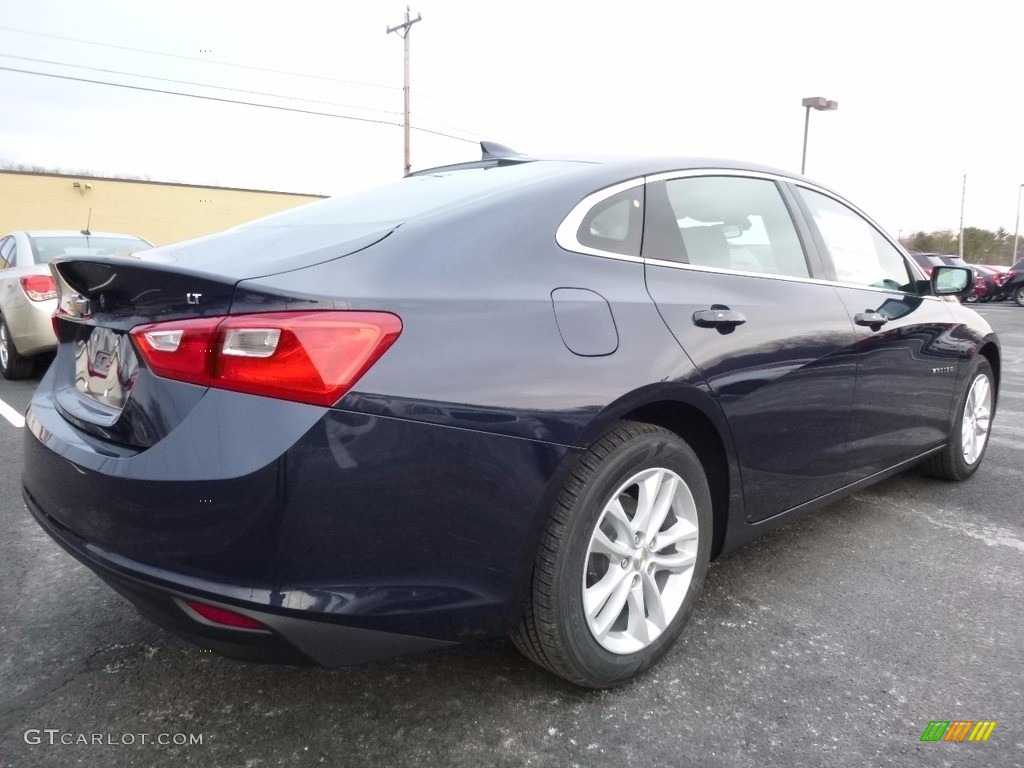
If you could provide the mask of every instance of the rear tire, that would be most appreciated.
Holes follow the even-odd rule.
[[[1020,285],[1013,290],[1012,297],[1015,302],[1020,306],[1024,306],[1024,285]]]
[[[15,346],[5,319],[0,318],[0,375],[9,380],[25,379],[32,374],[34,366],[33,361],[20,355]]]
[[[995,402],[994,376],[989,362],[984,358],[977,356],[967,389],[960,401],[957,412],[958,416],[948,443],[941,453],[933,455],[923,465],[924,472],[932,477],[953,481],[962,481],[971,477],[980,466],[987,448]]]
[[[699,595],[707,569],[712,535],[711,496],[702,465],[693,450],[674,433],[652,425],[622,421],[604,435],[582,456],[554,504],[535,562],[530,595],[520,624],[511,639],[529,659],[568,681],[585,687],[603,688],[625,683],[654,664],[667,652],[680,633]]]

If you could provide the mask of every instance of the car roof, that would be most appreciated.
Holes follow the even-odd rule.
[[[514,153],[491,154],[484,148],[482,160],[447,165],[416,171],[408,175],[414,177],[477,168],[490,168],[529,163],[559,163],[569,167],[576,164],[577,168],[560,175],[559,179],[547,180],[552,184],[571,184],[575,181],[595,188],[645,176],[701,170],[752,172],[808,184],[813,187],[831,194],[857,208],[848,198],[826,185],[796,172],[746,161],[722,158],[693,156],[657,155],[530,155]]]
[[[820,187],[819,183],[797,173],[759,164],[729,159],[690,156],[640,155],[541,155],[535,156],[515,155],[499,157],[486,157],[482,160],[441,166],[419,170],[408,175],[415,176],[466,169],[492,167],[532,162],[552,162],[575,163],[585,166],[600,166],[622,177],[647,175],[664,172],[709,169],[750,171],[808,181]]]
[[[140,236],[122,233],[95,232],[91,232],[87,235],[78,230],[31,230],[22,232],[31,238],[42,237],[93,237],[116,238],[133,239],[144,240]]]

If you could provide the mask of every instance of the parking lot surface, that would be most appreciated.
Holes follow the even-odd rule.
[[[221,658],[177,639],[143,620],[132,607],[51,541],[31,520],[20,496],[22,427],[0,420],[0,766],[302,766],[879,766],[1024,766],[1024,516],[1020,502],[1024,468],[1024,308],[1004,303],[979,307],[1002,338],[1004,359],[998,412],[986,461],[972,481],[954,485],[907,472],[783,528],[712,564],[703,595],[679,643],[654,671],[615,691],[578,690],[533,667],[504,640],[338,670],[251,665]],[[921,742],[922,731],[935,721],[996,720],[987,743]],[[23,413],[36,382],[0,382],[0,400]]]

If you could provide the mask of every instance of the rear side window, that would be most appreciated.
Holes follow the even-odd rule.
[[[839,281],[860,286],[912,292],[915,286],[902,254],[884,238],[874,226],[851,208],[821,193],[798,187],[798,193],[809,208],[815,223],[830,253]]]
[[[643,187],[635,187],[618,193],[598,203],[586,214],[577,231],[576,238],[581,245],[601,251],[639,257],[643,224]]]
[[[806,258],[790,214],[775,183],[769,180],[729,176],[684,177],[650,183],[647,190],[645,231],[643,249],[644,257],[743,272],[805,278],[810,276]]]

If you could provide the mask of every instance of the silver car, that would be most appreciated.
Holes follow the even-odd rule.
[[[132,235],[70,231],[17,231],[0,238],[0,372],[6,379],[21,379],[32,375],[37,358],[55,349],[57,343],[50,318],[56,307],[56,288],[47,263],[56,257],[86,255],[127,255],[153,246],[145,240]]]

